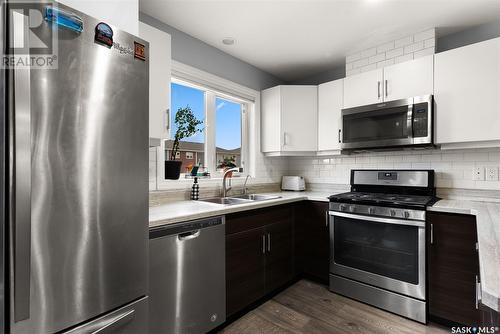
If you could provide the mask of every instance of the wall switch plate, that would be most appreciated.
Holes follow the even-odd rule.
[[[486,167],[486,180],[489,181],[498,181],[498,168],[496,167]]]
[[[483,167],[475,167],[473,170],[472,179],[476,181],[481,181],[485,180],[485,168]]]

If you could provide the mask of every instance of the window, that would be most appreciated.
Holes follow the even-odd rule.
[[[202,161],[195,161],[193,151],[200,152],[199,156],[203,156],[205,144],[204,126],[205,122],[205,91],[187,85],[183,85],[174,81],[171,85],[171,107],[172,111],[170,124],[172,124],[170,136],[170,140],[167,140],[165,144],[165,159],[171,159],[171,153],[174,137],[177,130],[177,126],[174,121],[177,113],[181,108],[190,108],[197,119],[204,121],[198,128],[199,132],[192,136],[181,140],[179,144],[179,149],[176,153],[175,160],[182,160],[181,172],[186,172],[196,164],[204,162]]]
[[[246,128],[245,111],[248,103],[237,98],[216,92],[210,89],[196,86],[186,82],[173,79],[171,89],[171,125],[170,140],[167,140],[165,149],[166,159],[171,159],[170,155],[176,130],[175,117],[179,109],[189,107],[197,119],[203,121],[199,128],[199,132],[191,137],[182,139],[179,146],[180,156],[176,155],[176,159],[182,160],[181,172],[188,173],[193,166],[200,166],[198,172],[208,171],[212,177],[219,177],[225,168],[236,167],[244,167],[244,156],[246,140]]]
[[[237,103],[226,99],[216,98],[215,119],[215,142],[216,148],[215,152],[216,156],[216,170],[221,171],[225,168],[241,167],[241,150],[242,128],[242,107],[241,103]]]

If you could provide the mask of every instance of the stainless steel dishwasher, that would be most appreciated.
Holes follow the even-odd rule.
[[[192,334],[205,333],[225,322],[226,310],[225,262],[225,232],[224,217],[215,217],[206,219],[168,225],[156,228],[150,230],[150,278],[149,333],[156,334],[188,333]]]

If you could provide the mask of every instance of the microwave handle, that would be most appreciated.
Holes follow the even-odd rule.
[[[338,131],[338,143],[342,143],[341,133],[342,131],[340,128]]]
[[[413,104],[409,104],[408,106],[407,119],[407,128],[408,138],[413,138],[413,120],[414,112],[413,114],[414,106]]]

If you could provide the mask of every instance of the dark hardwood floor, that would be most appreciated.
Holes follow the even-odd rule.
[[[434,333],[438,334],[450,333],[450,330],[434,324],[424,325],[329,292],[327,287],[305,280],[301,280],[292,286],[257,308],[248,313],[223,329],[220,333],[229,334],[251,334],[260,333],[264,334],[291,333],[323,334],[330,333],[358,333],[362,334],[393,333],[403,334]]]

